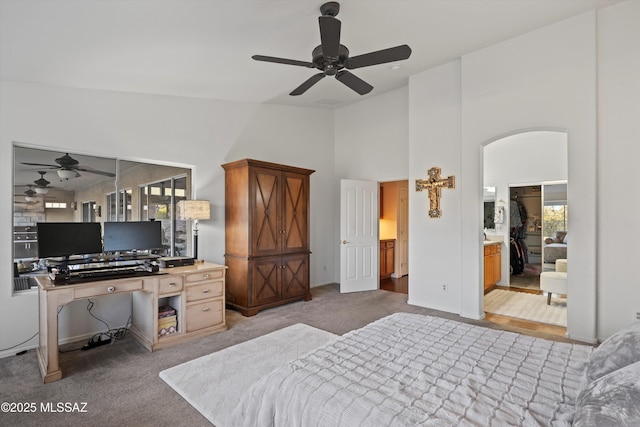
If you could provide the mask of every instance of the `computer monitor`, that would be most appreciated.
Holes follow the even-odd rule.
[[[48,222],[46,223],[37,223],[38,253],[39,258],[69,257],[75,255],[97,254],[102,252],[101,227],[100,223],[64,222]]]
[[[134,221],[130,222],[104,222],[104,252],[134,252],[138,251],[158,249],[162,248],[162,225],[160,221]]]

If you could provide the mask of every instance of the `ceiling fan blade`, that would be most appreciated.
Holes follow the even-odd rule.
[[[319,73],[312,76],[299,86],[290,93],[291,96],[297,96],[302,94],[305,92],[323,78],[325,77],[324,73]]]
[[[341,23],[338,19],[332,16],[319,16],[319,23],[322,48],[324,58],[329,61],[333,61],[337,60],[339,56]]]
[[[80,171],[111,177],[115,177],[117,175],[114,173],[97,170],[82,166],[79,166],[81,165],[71,168],[71,170]]]
[[[288,59],[275,57],[260,55],[252,55],[252,59],[259,61],[278,63],[283,64],[290,65],[301,66],[309,68],[315,68],[314,64],[310,62],[295,60]]]
[[[350,88],[359,94],[362,95],[369,93],[373,88],[373,87],[363,80],[351,73],[345,70],[342,70],[336,74],[336,79]]]
[[[24,165],[35,166],[43,166],[56,169],[60,167],[59,165],[44,164],[36,163],[32,163],[22,162],[20,163]]]
[[[348,69],[353,69],[401,60],[408,59],[412,53],[411,48],[407,45],[402,45],[352,57],[347,59],[344,66]]]

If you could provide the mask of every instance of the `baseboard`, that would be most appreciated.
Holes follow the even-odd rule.
[[[36,349],[38,348],[38,344],[33,344],[29,345],[26,344],[19,346],[12,349],[8,349],[1,352],[0,353],[0,358],[4,358],[14,356],[23,351],[27,351]]]

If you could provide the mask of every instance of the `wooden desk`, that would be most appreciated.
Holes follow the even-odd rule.
[[[53,286],[47,276],[37,276],[39,288],[39,331],[40,343],[37,353],[40,368],[44,383],[56,381],[63,377],[59,364],[58,333],[58,308],[73,301],[120,293],[132,293],[132,322],[130,332],[138,342],[151,351],[178,344],[187,340],[207,335],[227,329],[225,318],[225,266],[211,263],[199,263],[192,266],[163,269],[155,275],[96,281],[67,285]],[[158,332],[158,306],[168,304],[176,309],[178,325],[176,333],[159,337]]]

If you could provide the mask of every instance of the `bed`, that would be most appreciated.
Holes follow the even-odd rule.
[[[232,414],[232,426],[407,426],[414,425],[437,426],[461,425],[492,426],[530,426],[619,425],[594,423],[611,420],[600,413],[609,394],[599,381],[609,377],[605,369],[594,369],[592,364],[603,365],[607,363],[593,361],[599,350],[594,351],[592,346],[551,341],[434,317],[404,313],[397,313],[346,334],[265,376],[246,391]],[[628,365],[636,366],[637,377],[624,372],[624,378],[631,378],[631,388],[626,399],[622,397],[615,404],[630,401],[631,413],[640,423],[640,409],[636,409],[640,393],[640,362]],[[610,354],[600,354],[600,359],[612,364]],[[617,407],[613,409],[614,417],[624,411]]]

